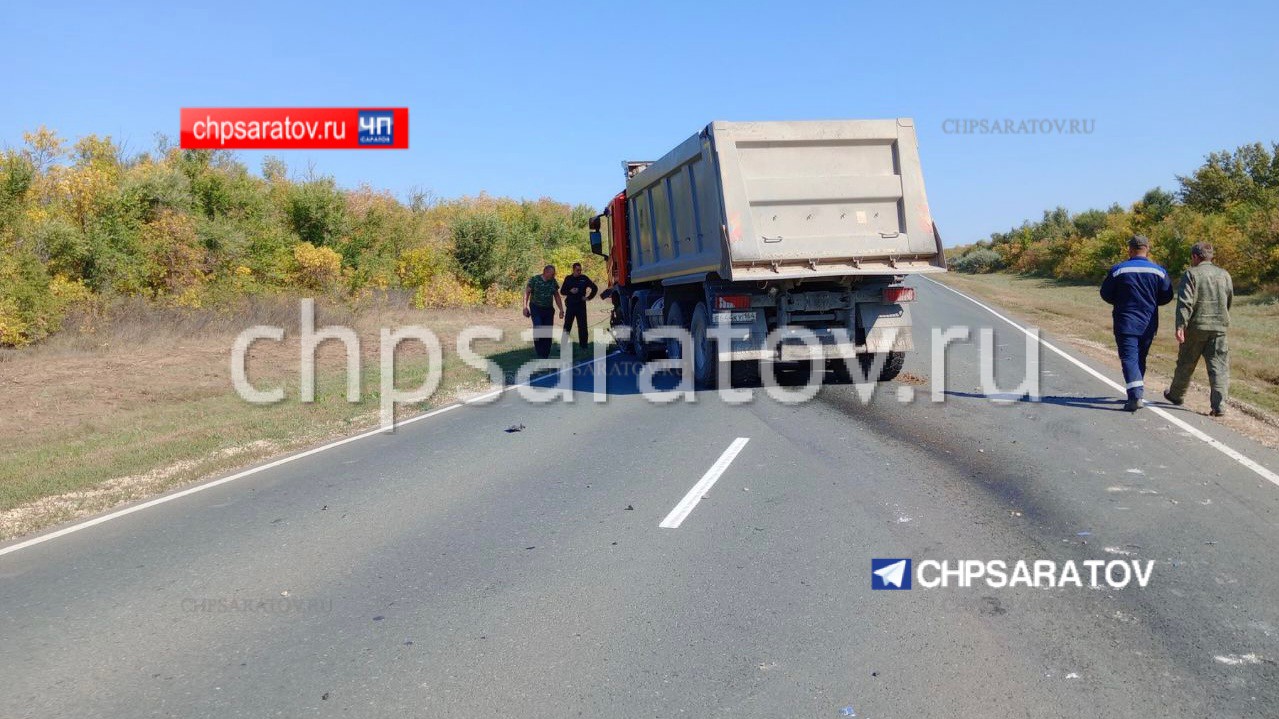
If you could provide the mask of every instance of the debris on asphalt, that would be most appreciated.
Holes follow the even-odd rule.
[[[633,511],[634,509],[633,505],[629,504],[625,507],[626,512],[627,511]]]
[[[372,618],[372,621],[381,621],[385,618],[384,617],[383,615],[377,615]]]
[[[1240,655],[1236,654],[1220,655],[1216,655],[1214,658],[1216,662],[1229,666],[1234,666],[1260,664],[1263,662],[1272,663],[1271,660],[1254,653]]]
[[[328,700],[330,696],[330,692],[324,692],[322,695],[321,699],[324,700]]]
[[[411,640],[407,640],[402,644],[405,646],[413,646],[414,644],[415,643]]]
[[[1090,531],[1080,531],[1079,533],[1078,531],[1076,536],[1083,537],[1091,536],[1092,532]]]
[[[1067,679],[1076,679],[1080,678],[1079,674],[1078,674],[1074,672],[1070,672],[1064,677]]]
[[[856,716],[854,708],[850,705],[843,707],[839,710],[839,716],[852,717]]]
[[[323,505],[321,509],[321,511],[325,511],[328,509],[327,505]]]
[[[282,596],[286,597],[290,595],[288,590],[284,590],[280,592],[281,596]]]
[[[505,430],[506,433],[514,433],[519,432],[525,429],[525,425],[521,424],[515,424],[517,425],[512,425]]]
[[[525,547],[525,550],[531,550],[535,549],[535,546],[536,545],[532,546]]]

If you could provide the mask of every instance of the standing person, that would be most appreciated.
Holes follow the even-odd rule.
[[[565,279],[560,292],[566,299],[566,312],[560,316],[565,317],[564,328],[564,333],[571,336],[573,324],[576,320],[578,330],[579,346],[585,348],[588,343],[587,310],[587,302],[595,297],[598,292],[598,287],[590,278],[583,274],[581,263],[573,263],[571,275]]]
[[[1176,338],[1179,344],[1178,358],[1171,386],[1164,393],[1164,398],[1175,405],[1181,405],[1191,377],[1201,356],[1205,359],[1210,385],[1211,416],[1224,416],[1229,382],[1229,367],[1226,334],[1230,322],[1229,313],[1233,297],[1233,283],[1229,272],[1213,263],[1214,249],[1210,243],[1196,243],[1191,250],[1191,267],[1180,278],[1176,316]]]
[[[530,277],[526,285],[523,311],[524,317],[531,317],[534,330],[534,345],[537,356],[542,359],[550,357],[554,319],[552,304],[559,309],[559,317],[564,319],[565,313],[563,304],[558,293],[559,285],[555,278],[556,271],[554,265],[548,264],[540,274]]]
[[[1165,269],[1149,259],[1149,240],[1141,235],[1133,235],[1128,242],[1129,259],[1112,267],[1101,286],[1100,292],[1102,299],[1113,306],[1112,317],[1114,335],[1126,385],[1127,396],[1124,411],[1134,412],[1144,405],[1144,375],[1148,352],[1158,329],[1158,307],[1171,302],[1173,295],[1170,277]]]

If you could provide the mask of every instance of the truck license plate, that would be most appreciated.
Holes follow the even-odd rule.
[[[756,318],[756,311],[744,311],[742,312],[731,312],[731,321],[737,323],[754,322]]]

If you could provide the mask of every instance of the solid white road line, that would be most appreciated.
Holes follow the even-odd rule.
[[[1167,411],[1159,407],[1147,405],[1146,409],[1201,440],[1275,485],[1279,486],[1279,475],[1260,464]],[[1126,392],[1124,386],[1114,381],[1048,342],[1040,338],[1036,338],[1042,346],[1062,357],[1115,390],[1122,393]],[[983,303],[972,297],[935,280],[925,277],[926,280],[966,299],[1029,336],[1035,337],[1027,329]]]
[[[704,496],[716,482],[747,443],[750,438],[736,438],[700,479],[662,521],[659,525],[662,528],[678,528]]]
[[[217,479],[94,518],[5,547],[0,547],[0,556],[38,544],[152,507],[162,504],[286,464],[318,453],[385,432],[382,426],[350,437],[345,438],[224,477]],[[465,402],[455,403],[397,422],[397,427],[415,423],[453,410],[482,398],[486,398],[517,388],[517,383],[499,390],[495,390]],[[592,363],[594,359],[581,362],[565,370],[560,370],[557,374]],[[616,356],[620,351],[607,354],[606,359]]]

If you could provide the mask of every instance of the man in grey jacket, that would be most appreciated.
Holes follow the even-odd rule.
[[[1172,385],[1164,392],[1165,399],[1175,405],[1181,405],[1192,375],[1201,356],[1205,360],[1210,386],[1211,417],[1225,414],[1225,403],[1228,396],[1229,368],[1226,334],[1230,323],[1229,312],[1233,297],[1232,278],[1227,271],[1213,263],[1214,247],[1208,243],[1196,243],[1191,250],[1191,267],[1181,277],[1177,296],[1176,333],[1179,349]]]

